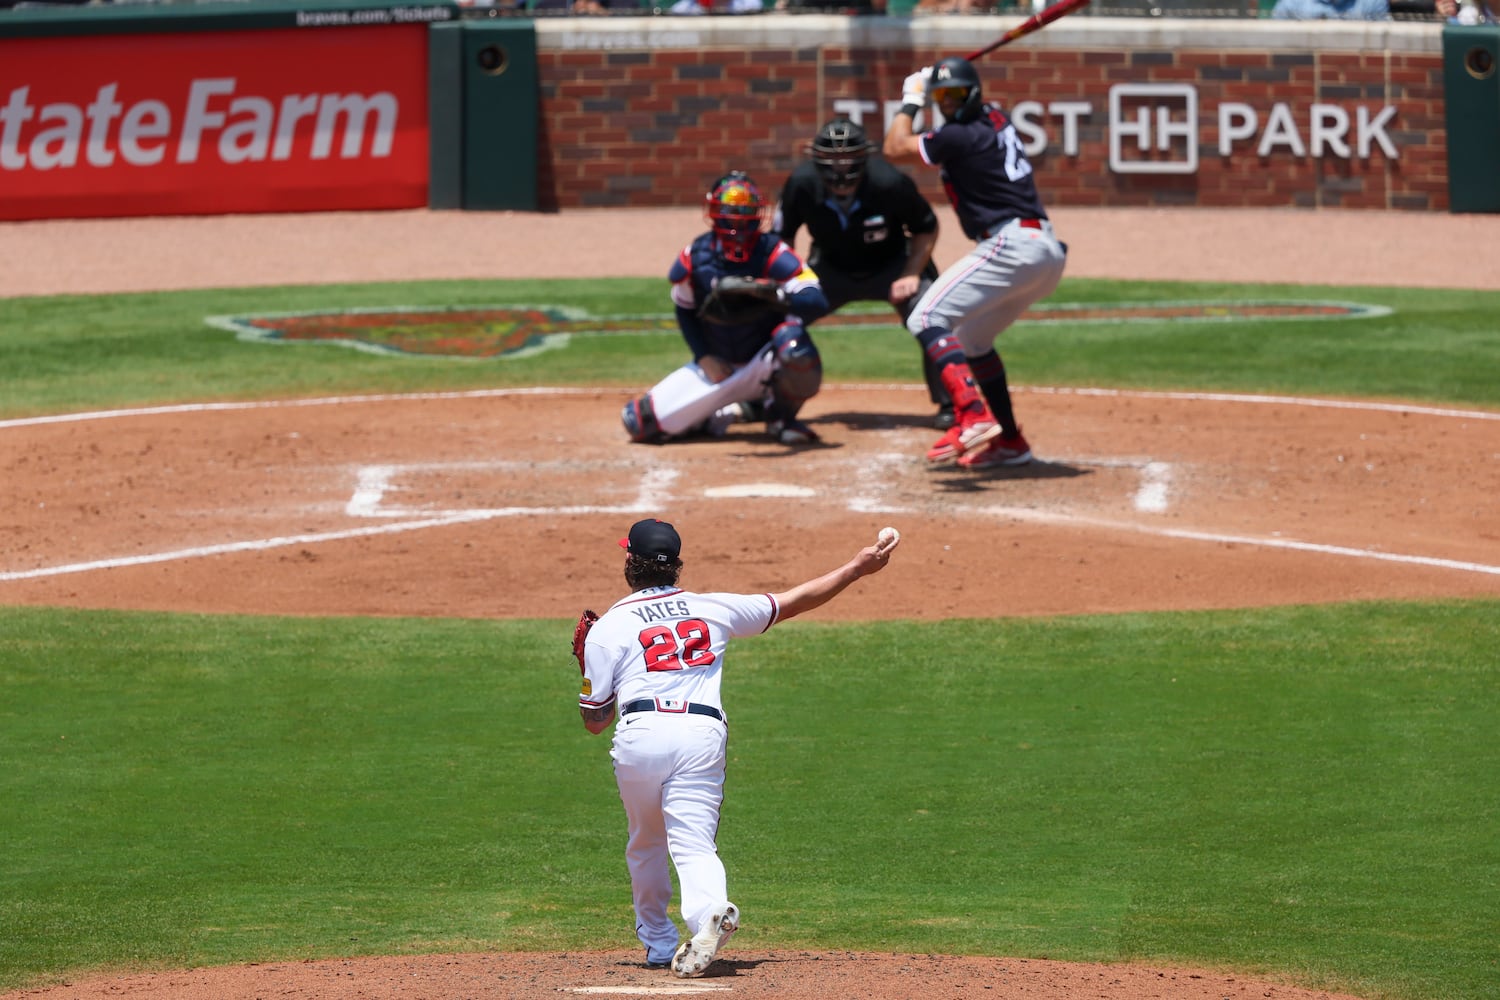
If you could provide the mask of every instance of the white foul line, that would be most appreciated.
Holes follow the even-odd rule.
[[[1155,527],[1107,519],[1044,513],[1024,508],[990,507],[981,509],[983,513],[1038,523],[1066,523],[1195,541],[1283,549],[1424,566],[1500,576],[1500,566],[1422,556],[1417,556],[1275,538],[1227,535],[1198,531]]]
[[[102,569],[108,569],[243,552],[261,551],[285,546],[335,541],[447,526],[467,521],[480,521],[492,516],[483,511],[467,515],[455,515],[379,526],[219,544],[144,555],[101,560],[22,571],[0,572],[0,581],[25,580]]]
[[[654,469],[642,476],[636,499],[632,504],[617,506],[584,506],[543,508],[511,507],[438,512],[433,516],[393,524],[201,546],[143,555],[100,560],[21,571],[0,571],[0,582],[34,579],[104,569],[120,568],[172,561],[376,536],[483,521],[503,517],[542,513],[550,515],[567,514],[649,513],[660,509],[667,498],[664,491],[679,474],[676,469]],[[353,517],[406,517],[414,514],[411,510],[378,508],[396,466],[369,466],[359,469],[356,488],[344,511]]]
[[[1346,409],[1379,412],[1401,413],[1495,421],[1500,420],[1500,412],[1455,409],[1397,403],[1383,403],[1367,401],[1321,399],[1309,397],[1269,396],[1246,394],[1211,392],[1176,392],[1057,387],[1017,387],[1019,391],[1042,395],[1066,395],[1218,402],[1231,402],[1264,405],[1291,405],[1316,408]]]
[[[597,395],[601,390],[563,387],[525,387],[517,388],[394,394],[375,394],[351,396],[280,400],[176,404],[145,407],[58,414],[34,417],[0,420],[0,429],[74,422],[169,414],[237,411],[259,409],[290,408],[402,401],[489,398],[510,396]]]

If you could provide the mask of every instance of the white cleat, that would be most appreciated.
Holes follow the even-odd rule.
[[[739,910],[733,903],[727,903],[712,914],[698,934],[680,945],[671,963],[672,972],[679,978],[695,978],[703,975],[725,944],[737,929],[739,924]]]
[[[737,402],[718,409],[708,420],[706,426],[707,433],[714,437],[722,437],[726,435],[729,428],[735,424],[748,422],[752,419],[753,411],[748,403]]]

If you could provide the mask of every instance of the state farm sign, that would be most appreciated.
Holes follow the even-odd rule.
[[[426,204],[428,173],[426,28],[414,25],[301,32],[288,30],[3,41],[0,50],[0,219],[60,217],[417,207]]]
[[[60,101],[38,107],[29,100],[30,87],[15,88],[0,111],[0,169],[18,171],[114,166],[117,158],[132,166],[153,166],[164,162],[197,163],[205,158],[227,164],[292,159],[299,125],[312,128],[308,159],[328,159],[338,139],[339,157],[345,159],[390,157],[400,103],[392,93],[284,95],[277,102],[262,96],[238,94],[234,77],[190,81],[182,122],[177,123],[167,102],[146,98],[127,107],[117,100],[119,85],[113,82],[100,87],[94,100],[82,107]]]

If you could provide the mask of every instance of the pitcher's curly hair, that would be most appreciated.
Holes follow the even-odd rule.
[[[624,572],[627,585],[634,591],[651,587],[666,586],[676,586],[683,564],[680,558],[664,562],[627,553]]]

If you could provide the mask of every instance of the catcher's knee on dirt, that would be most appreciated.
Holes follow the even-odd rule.
[[[775,353],[777,368],[770,381],[774,399],[793,413],[806,401],[816,395],[821,386],[822,368],[820,355],[810,336],[801,323],[789,321],[778,326],[773,333],[772,344]]]
[[[665,437],[655,414],[650,393],[629,402],[622,409],[622,422],[632,441],[639,443],[657,443]]]

